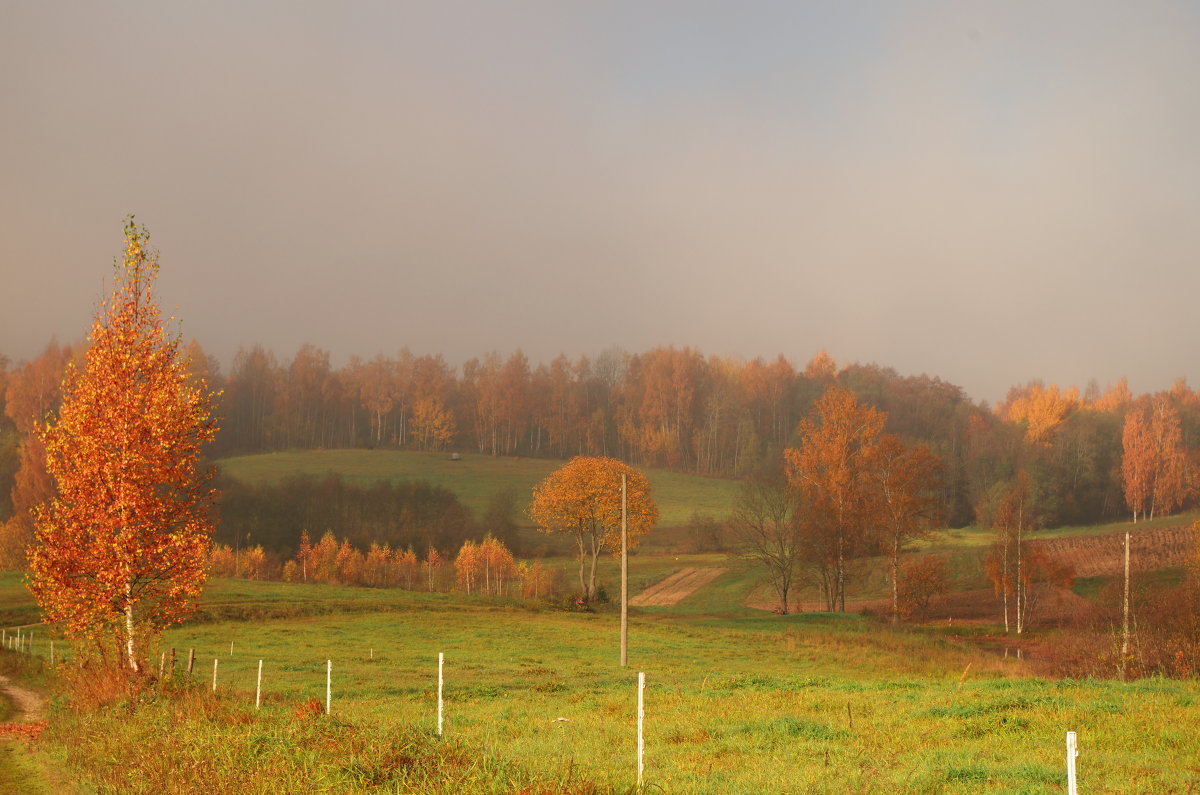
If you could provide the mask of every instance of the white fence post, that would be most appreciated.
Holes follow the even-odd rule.
[[[1076,762],[1079,753],[1077,747],[1077,739],[1076,732],[1072,731],[1067,731],[1066,737],[1067,776],[1068,782],[1068,795],[1077,795],[1077,785]]]
[[[260,709],[261,699],[261,689],[262,669],[263,661],[260,659],[258,666],[256,693],[256,709]]]
[[[217,687],[217,678],[218,664],[219,660],[218,658],[214,658],[213,674],[212,689],[215,694]]]
[[[643,732],[644,718],[644,700],[645,678],[644,672],[639,672],[638,679],[637,737],[637,755],[638,789],[640,793],[643,787],[644,755],[644,736]]]
[[[437,731],[439,736],[443,736],[443,675],[444,653],[439,653],[438,664],[438,701],[437,724]]]
[[[331,676],[332,664],[331,660],[327,660],[327,688],[326,711],[327,715],[331,714]]]

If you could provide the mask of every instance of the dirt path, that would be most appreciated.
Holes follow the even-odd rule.
[[[12,701],[16,708],[16,712],[9,724],[26,724],[37,723],[45,720],[46,710],[45,700],[38,694],[21,686],[5,676],[0,675],[0,689],[6,697]]]
[[[633,606],[673,606],[716,578],[727,570],[726,568],[690,568],[685,568],[649,587],[630,600],[629,604]]]
[[[0,697],[11,701],[16,709],[10,721],[0,724],[0,791],[14,795],[44,795],[77,791],[58,774],[48,768],[26,744],[37,737],[46,724],[46,702],[41,696],[0,674]]]

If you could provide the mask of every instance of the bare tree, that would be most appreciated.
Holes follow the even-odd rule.
[[[781,470],[761,472],[744,481],[729,525],[742,557],[761,563],[766,568],[769,580],[778,598],[784,615],[789,612],[788,597],[796,581],[798,568],[803,556],[803,537],[797,515],[797,498],[789,487]]]

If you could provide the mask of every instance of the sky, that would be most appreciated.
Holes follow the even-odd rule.
[[[128,213],[147,226],[161,257],[158,300],[227,369],[239,346],[265,345],[285,362],[306,342],[330,351],[337,366],[352,354],[441,353],[451,362],[521,348],[532,361],[674,345],[741,359],[785,355],[799,367],[824,348],[840,363],[870,362],[957,383],[974,399],[994,402],[1027,380],[1105,387],[1126,375],[1135,393],[1167,388],[1179,376],[1200,387],[1200,311],[1200,5],[1189,2],[707,2],[700,0],[349,2],[64,3],[0,0],[0,353],[16,361],[36,356],[50,340],[82,341],[106,292]]]

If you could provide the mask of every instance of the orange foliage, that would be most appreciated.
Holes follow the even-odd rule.
[[[898,591],[898,608],[900,616],[907,619],[915,615],[924,619],[933,598],[944,594],[950,589],[943,559],[937,555],[927,554],[921,557],[912,557],[905,561],[900,575]]]
[[[415,404],[410,422],[411,429],[419,448],[423,450],[442,450],[455,438],[456,426],[453,415],[438,398],[423,398]]]
[[[478,548],[479,560],[483,569],[483,592],[503,596],[505,583],[510,583],[514,579],[516,566],[513,556],[504,543],[489,533]]]
[[[784,450],[789,485],[798,491],[805,506],[807,533],[819,564],[825,571],[823,586],[828,609],[845,608],[845,568],[847,559],[863,553],[869,544],[868,530],[877,526],[882,513],[879,493],[872,482],[871,476],[886,415],[872,407],[859,403],[851,392],[836,385],[829,386],[814,408],[815,419],[805,418],[800,424],[801,448]]]
[[[179,338],[168,335],[151,292],[158,266],[155,255],[146,248],[148,234],[128,221],[123,264],[117,269],[114,292],[93,325],[83,368],[68,367],[58,422],[38,429],[47,453],[47,469],[58,487],[58,496],[37,514],[37,544],[30,556],[30,586],[48,621],[58,621],[69,636],[98,640],[105,635],[121,637],[129,667],[138,671],[143,641],[191,612],[206,577],[211,531],[209,481],[214,473],[198,469],[201,447],[214,438],[216,426],[210,415],[213,396],[191,379]]]
[[[884,540],[889,555],[893,590],[893,621],[897,621],[903,613],[900,602],[899,579],[899,556],[908,542],[926,535],[937,520],[939,508],[937,490],[940,485],[942,469],[942,461],[924,444],[906,448],[897,436],[890,434],[882,438],[873,457],[871,474],[881,490]]]
[[[1188,464],[1178,414],[1170,401],[1165,396],[1153,399],[1140,398],[1127,413],[1122,437],[1123,455],[1121,468],[1125,498],[1136,522],[1139,515],[1151,518],[1158,514],[1166,514],[1183,503],[1188,491]]]
[[[1065,421],[1070,414],[1081,406],[1078,389],[1071,386],[1064,394],[1055,384],[1047,388],[1038,382],[1032,382],[1026,386],[1010,390],[1007,400],[997,407],[997,413],[1007,422],[1026,424],[1026,440],[1032,443],[1048,444],[1052,433]]]
[[[411,590],[419,568],[419,562],[414,551],[411,546],[406,550],[396,550],[393,554],[393,564],[395,571],[396,584],[402,584],[405,589]]]
[[[1122,377],[1119,381],[1094,400],[1089,403],[1089,407],[1096,411],[1116,413],[1124,411],[1132,401],[1132,396],[1128,386],[1127,378]]]
[[[630,548],[634,548],[657,521],[659,511],[652,498],[650,486],[644,474],[615,459],[599,457],[576,457],[546,478],[535,490],[529,513],[543,532],[572,534],[576,540],[579,556],[580,589],[589,600],[596,596],[595,572],[598,556],[604,548],[615,553],[621,549],[621,476],[626,476],[627,523]],[[591,562],[590,575],[585,582],[585,559],[589,555]]]
[[[804,373],[805,377],[814,381],[827,384],[833,382],[837,375],[837,368],[835,360],[822,348],[807,364]]]
[[[468,540],[463,543],[456,557],[454,563],[456,574],[456,582],[467,594],[471,593],[479,574],[481,560],[478,548],[474,541]]]
[[[425,571],[427,590],[432,592],[435,588],[445,563],[443,558],[436,548],[431,545],[428,549],[422,564]]]

